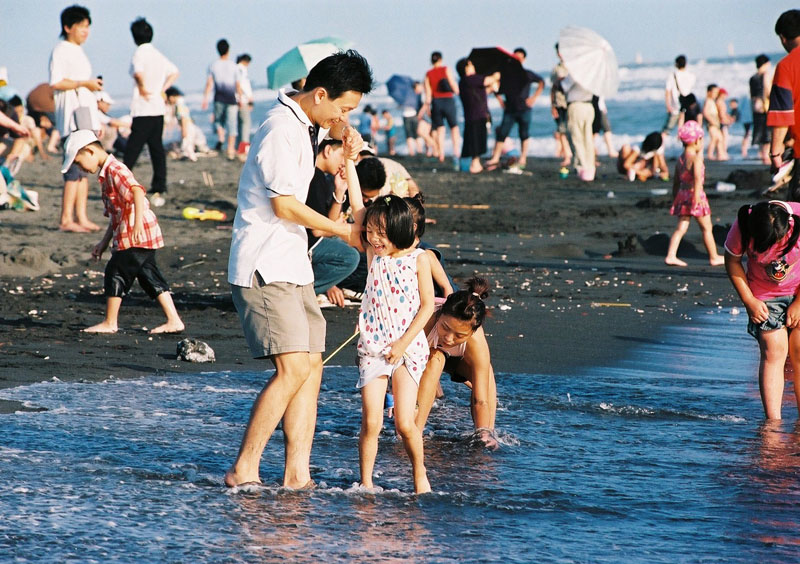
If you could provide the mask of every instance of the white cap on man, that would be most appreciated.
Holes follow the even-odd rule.
[[[76,130],[69,135],[65,146],[65,155],[61,171],[63,175],[69,170],[78,152],[85,147],[95,142],[99,142],[99,140],[92,130]]]

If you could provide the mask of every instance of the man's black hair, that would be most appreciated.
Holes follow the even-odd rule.
[[[775,25],[775,33],[783,37],[788,40],[792,40],[800,36],[800,10],[796,9],[792,9],[784,12],[780,15]]]
[[[242,62],[243,61],[248,62],[248,64],[252,60],[250,55],[246,53],[239,55],[236,60],[237,64]]]
[[[136,46],[140,45],[150,43],[153,37],[153,27],[143,18],[139,18],[132,22],[130,29]]]
[[[91,25],[91,19],[89,10],[82,6],[74,5],[64,9],[61,13],[60,17],[61,25],[60,37],[63,39],[67,39],[67,34],[64,28],[68,28],[87,19]]]
[[[414,244],[416,228],[413,214],[408,203],[401,197],[394,195],[380,196],[368,207],[363,221],[365,226],[372,224],[382,227],[386,238],[398,249],[407,249]]]
[[[307,77],[303,90],[309,92],[319,87],[324,88],[331,100],[335,100],[346,92],[352,91],[367,95],[373,88],[373,78],[372,71],[366,59],[353,49],[342,52],[338,52],[325,58],[312,68]]]
[[[521,53],[523,57],[523,58],[527,58],[527,53],[525,49],[521,47],[518,47],[514,49],[514,53]]]
[[[220,39],[217,43],[216,47],[218,52],[220,56],[223,56],[227,54],[229,50],[229,45],[226,39]]]
[[[466,67],[469,61],[469,58],[462,58],[457,61],[455,68],[460,78],[464,78],[466,75]]]
[[[318,149],[318,154],[323,154],[325,148],[329,146],[336,148],[341,147],[344,143],[340,140],[331,138],[324,138],[320,143]]]
[[[363,159],[357,164],[356,169],[357,174],[362,190],[373,191],[382,188],[386,181],[386,172],[383,164],[377,157],[369,157]]]
[[[183,94],[178,88],[174,86],[170,86],[170,87],[166,89],[165,94],[167,97],[176,96],[183,96]]]
[[[675,65],[678,69],[682,69],[686,67],[687,61],[685,55],[679,55],[675,60]]]
[[[23,104],[22,99],[17,95],[13,95],[8,101],[9,106],[14,107],[22,106]]]
[[[755,64],[757,68],[761,68],[761,66],[770,61],[769,57],[763,53],[756,56],[755,60]]]

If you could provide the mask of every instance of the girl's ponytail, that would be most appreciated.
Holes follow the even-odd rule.
[[[487,309],[484,300],[489,296],[489,285],[486,279],[478,277],[472,277],[465,283],[465,288],[451,294],[444,303],[441,310],[440,315],[447,315],[463,321],[469,321],[474,331],[481,326],[485,318]]]
[[[800,237],[800,216],[793,214],[790,217],[791,233],[790,237],[785,248],[783,249],[782,254],[784,255],[788,254],[790,250],[794,248],[797,242]]]
[[[745,253],[748,248],[751,237],[749,225],[750,219],[751,205],[742,205],[737,212],[737,221],[741,236],[742,249],[743,249]]]

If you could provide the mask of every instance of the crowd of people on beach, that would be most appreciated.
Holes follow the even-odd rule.
[[[281,90],[257,128],[250,123],[254,95],[247,74],[250,54],[231,59],[227,40],[217,42],[218,59],[210,65],[201,106],[206,110],[212,94],[217,150],[230,160],[242,159],[227,279],[252,356],[271,360],[276,369],[254,402],[236,459],[223,480],[231,487],[260,482],[259,461],[269,438],[282,421],[286,452],[283,486],[295,488],[313,487],[309,468],[325,344],[325,321],[320,307],[358,303],[358,387],[362,397],[362,421],[359,439],[360,486],[371,491],[380,430],[389,400],[395,428],[409,458],[415,493],[430,492],[422,436],[444,372],[468,386],[475,437],[489,449],[499,446],[495,431],[497,389],[484,329],[489,283],[473,276],[460,289],[447,274],[440,252],[423,241],[427,217],[420,188],[398,160],[376,156],[377,131],[385,131],[389,156],[396,152],[398,127],[389,111],[365,107],[356,128],[348,120],[374,86],[371,67],[361,55],[351,49],[325,57],[288,90]],[[14,188],[14,174],[36,151],[45,159],[61,143],[64,186],[60,230],[87,234],[101,229],[87,217],[88,175],[97,174],[108,224],[91,256],[98,261],[110,245],[113,251],[104,271],[105,320],[84,330],[90,333],[116,333],[121,303],[135,281],[162,307],[166,320],[151,333],[179,333],[185,328],[155,258],[164,241],[154,209],[163,204],[168,185],[163,131],[169,115],[182,133],[178,154],[192,161],[210,149],[176,85],[179,69],[152,44],[154,28],[142,17],[130,27],[135,49],[129,67],[134,86],[129,119],[116,120],[107,116],[111,100],[83,50],[92,23],[88,9],[75,5],[61,12],[61,40],[51,52],[49,81],[28,94],[26,107],[0,71],[0,121],[5,163],[0,169],[0,196],[11,194],[31,210],[37,205],[35,193]],[[769,201],[742,207],[726,241],[724,258],[717,253],[704,188],[704,160],[727,159],[726,129],[741,113],[717,84],[710,84],[702,107],[692,91],[696,81],[680,55],[665,88],[667,116],[662,129],[646,136],[641,148],[624,145],[617,156],[618,170],[632,180],[671,179],[664,155],[664,139],[677,127],[683,150],[673,173],[673,214],[679,219],[665,260],[668,265],[687,266],[676,253],[693,217],[700,226],[711,265],[724,265],[749,314],[749,332],[758,340],[763,355],[759,375],[766,417],[779,418],[787,350],[795,367],[795,388],[800,408],[800,339],[786,330],[800,325],[800,306],[792,301],[800,283],[800,270],[791,268],[800,258],[800,174],[792,174],[794,146],[800,115],[800,10],[786,11],[774,28],[788,55],[777,64],[773,77],[768,57],[759,54],[750,84],[753,138],[761,159],[787,178],[790,202]],[[478,74],[473,60],[460,58],[453,73],[438,50],[431,55],[431,67],[414,88],[417,103],[402,110],[408,153],[420,152],[444,162],[448,128],[454,155],[468,160],[470,174],[500,168],[521,175],[526,165],[532,107],[545,88],[545,79],[524,67],[526,51],[518,47],[513,53],[519,72]],[[596,172],[595,134],[611,134],[603,100],[574,80],[562,61],[552,70],[551,106],[561,166],[573,165],[582,181],[593,181]],[[488,160],[489,94],[497,95],[504,110]],[[148,191],[131,171],[146,144],[154,170]],[[514,124],[523,149],[513,158],[505,148]],[[455,97],[459,96],[464,114],[462,140]]]
[[[422,241],[427,219],[419,187],[399,161],[378,157],[346,119],[373,86],[372,71],[364,58],[353,50],[323,58],[293,90],[281,90],[263,122],[250,134],[251,87],[244,86],[250,55],[240,55],[238,65],[229,60],[228,42],[218,41],[219,58],[210,67],[203,103],[204,109],[213,90],[218,149],[230,160],[243,159],[229,263],[232,298],[254,357],[271,359],[277,370],[256,399],[237,460],[224,478],[229,487],[259,481],[258,462],[268,438],[282,420],[287,450],[284,486],[296,488],[310,485],[309,461],[325,343],[325,320],[320,311],[321,297],[333,304],[359,303],[359,382],[364,406],[359,446],[362,488],[373,489],[373,469],[386,402],[411,462],[414,489],[418,494],[431,491],[424,464],[422,434],[445,370],[469,387],[476,439],[491,449],[498,445],[494,430],[497,399],[488,346],[482,329],[489,290],[488,281],[473,277],[459,290],[443,268],[439,252]],[[87,218],[88,175],[97,174],[108,224],[90,256],[98,262],[109,247],[112,251],[104,273],[105,316],[102,321],[83,330],[88,333],[116,334],[123,300],[135,281],[161,306],[166,319],[149,333],[181,333],[185,327],[155,256],[165,243],[155,210],[167,194],[166,151],[162,140],[166,113],[173,113],[184,138],[180,151],[187,157],[205,145],[175,84],[179,69],[153,45],[153,27],[142,17],[130,24],[135,50],[130,64],[134,88],[129,120],[103,120],[111,100],[80,46],[88,39],[92,18],[85,7],[74,5],[61,12],[62,41],[52,50],[49,83],[39,92],[52,95],[52,110],[39,106],[38,123],[20,111],[17,121],[0,113],[0,122],[14,138],[37,143],[43,158],[48,154],[40,145],[46,141],[62,145],[64,190],[61,230],[87,234],[101,229]],[[132,171],[145,145],[154,168],[148,190]],[[118,160],[120,136],[108,140],[106,128],[129,130]],[[382,128],[391,133],[394,126],[387,111]],[[23,161],[15,149],[12,165]]]

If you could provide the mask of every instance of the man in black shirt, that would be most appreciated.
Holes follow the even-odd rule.
[[[325,138],[319,145],[314,176],[309,186],[306,205],[321,214],[333,220],[337,220],[346,209],[347,184],[342,175],[344,160],[342,141]],[[317,295],[324,294],[354,271],[359,264],[359,252],[337,237],[331,237],[323,231],[307,229],[308,241],[314,275],[314,290]],[[318,299],[323,302],[331,300]]]
[[[543,78],[530,70],[522,68],[520,72],[507,72],[501,75],[501,80],[497,98],[504,110],[502,122],[496,131],[496,142],[492,156],[486,164],[490,168],[497,166],[501,157],[504,143],[514,124],[518,124],[518,131],[521,142],[521,155],[518,163],[518,167],[510,170],[519,171],[525,167],[529,143],[529,128],[531,120],[531,110],[536,100],[543,90],[544,86]],[[514,54],[522,65],[526,57],[526,52],[522,47],[515,49]],[[535,92],[531,95],[530,87],[534,82],[538,84]]]

